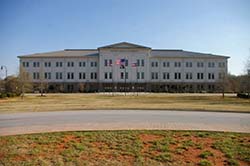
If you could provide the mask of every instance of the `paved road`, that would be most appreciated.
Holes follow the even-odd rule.
[[[111,130],[134,129],[159,129],[182,130],[199,130],[222,131],[245,132],[250,133],[250,114],[244,113],[233,113],[211,112],[201,112],[179,111],[137,110],[91,110],[87,111],[74,111],[52,112],[23,113],[7,114],[0,114],[0,135],[11,135],[29,133],[60,131],[96,130]]]

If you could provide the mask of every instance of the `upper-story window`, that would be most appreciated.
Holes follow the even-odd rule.
[[[144,59],[137,59],[136,64],[137,66],[141,66],[144,67]]]
[[[186,67],[187,67],[191,68],[192,66],[192,62],[186,62]]]
[[[56,72],[56,79],[62,79],[62,75],[63,77],[62,73],[63,72]]]
[[[186,73],[186,79],[190,80],[191,78],[192,80],[193,75],[192,77],[192,73]]]
[[[197,73],[197,79],[204,79],[204,73]]]
[[[40,63],[38,62],[33,62],[33,67],[40,67]]]
[[[144,67],[144,59],[141,59],[141,66]]]
[[[213,62],[208,62],[208,67],[210,68],[214,68],[215,67],[215,63]]]
[[[91,77],[89,78],[93,79],[97,79],[97,73],[95,72],[91,72],[91,76],[90,74]]]
[[[177,72],[178,73],[175,73],[174,77],[175,75],[175,79],[181,79],[181,73]]]
[[[170,67],[170,62],[163,62],[163,67]]]
[[[112,66],[112,59],[105,59],[104,62],[104,66]]]
[[[23,67],[29,67],[29,62],[23,62]]]
[[[204,63],[202,62],[197,62],[197,67],[200,68],[204,67]]]
[[[56,67],[62,67],[63,66],[63,62],[56,62]]]
[[[225,67],[225,62],[219,62],[218,65],[218,67],[222,68]]]
[[[158,73],[157,72],[153,72],[152,71],[151,76],[152,81],[154,79],[158,79]]]
[[[84,72],[80,72],[79,75],[79,79],[85,79],[86,78],[86,74]]]
[[[164,81],[166,79],[170,79],[170,73],[165,73],[164,71],[163,76]]]
[[[68,62],[67,65],[69,67],[74,67],[74,62]]]
[[[68,72],[67,75],[67,79],[74,79],[74,73],[72,72]]]
[[[97,67],[97,62],[93,62],[93,60],[90,64],[91,67]]]
[[[40,75],[39,72],[34,72],[33,75],[33,79],[40,79]]]
[[[47,79],[51,79],[51,73],[49,72],[45,72],[44,74],[44,78]]]
[[[181,62],[175,62],[175,67],[181,67]]]
[[[45,62],[44,65],[46,67],[51,67],[51,62]]]
[[[79,67],[85,67],[86,66],[86,62],[82,61],[84,62],[79,62]]]
[[[125,59],[125,66],[128,66],[128,59]]]
[[[151,66],[154,67],[158,67],[158,62],[151,62]]]
[[[140,66],[140,59],[137,59],[137,63],[136,61],[137,64],[135,65]]]
[[[209,80],[213,80],[215,78],[214,73],[208,73],[208,78]]]

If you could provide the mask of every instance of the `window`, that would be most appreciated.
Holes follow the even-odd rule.
[[[122,71],[120,74],[120,79],[124,79],[124,73]]]
[[[186,73],[186,78],[187,80],[191,80],[192,78],[192,73]]]
[[[33,79],[40,79],[40,74],[38,72],[34,72],[33,75]]]
[[[108,60],[106,58],[104,61],[104,66],[108,66]]]
[[[141,60],[137,59],[137,66],[140,66],[140,61]]]
[[[170,63],[168,62],[163,62],[163,67],[169,67],[170,65]]]
[[[165,79],[169,79],[170,78],[170,74],[169,73],[165,73],[164,71],[163,76],[164,81]]]
[[[157,79],[158,79],[158,73],[156,72],[152,72],[151,74],[151,78],[152,80]]]
[[[97,62],[91,62],[91,67],[96,67],[97,66]]]
[[[197,73],[197,79],[203,79],[204,78],[204,74],[202,73]]]
[[[74,73],[72,72],[68,72],[67,75],[67,79],[74,79]]]
[[[225,62],[219,62],[218,65],[218,67],[222,68],[225,67]]]
[[[144,67],[144,59],[142,59],[141,62],[141,66]]]
[[[141,73],[137,72],[137,79],[140,79],[140,74]]]
[[[63,62],[56,62],[56,67],[62,67],[63,66]]]
[[[108,73],[106,71],[104,74],[104,78],[107,79],[108,79]]]
[[[109,59],[109,64],[107,65],[112,66],[112,59]]]
[[[79,67],[85,67],[86,66],[86,62],[79,62]]]
[[[97,62],[91,62],[91,67],[96,67],[97,66]]]
[[[40,65],[40,63],[38,62],[33,62],[33,67],[39,67]]]
[[[208,73],[208,78],[209,80],[213,80],[215,77],[214,78],[214,73]]]
[[[110,72],[109,75],[109,79],[112,79],[112,72]]]
[[[181,79],[181,73],[175,73],[175,79]]]
[[[67,65],[69,67],[74,67],[74,62],[68,62]]]
[[[51,67],[51,62],[45,62],[44,65],[46,67]]]
[[[95,72],[91,72],[91,79],[97,79],[97,73]]]
[[[215,67],[215,63],[213,62],[209,62],[208,65],[209,68],[214,68]]]
[[[141,72],[141,79],[144,79],[144,72]]]
[[[56,72],[56,79],[62,79],[62,73],[60,72]]]
[[[85,73],[80,72],[79,75],[79,79],[85,79],[86,76]]]
[[[128,72],[126,72],[125,75],[125,79],[128,79]]]
[[[128,59],[125,59],[125,66],[128,66]]]
[[[29,62],[23,62],[23,67],[29,67]]]
[[[151,62],[151,66],[154,67],[158,67],[158,62]]]
[[[175,62],[175,67],[181,67],[181,62]]]
[[[47,72],[44,73],[44,78],[47,79],[51,79],[51,73]]]
[[[204,63],[202,62],[197,62],[197,67],[200,68],[204,67]]]
[[[192,67],[192,62],[186,62],[186,67]]]

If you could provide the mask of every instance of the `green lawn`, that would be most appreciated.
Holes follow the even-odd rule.
[[[170,165],[199,165],[203,166],[212,165],[250,165],[250,134],[236,133],[212,132],[188,131],[160,131],[150,130],[148,131],[99,131],[77,132],[67,132],[49,133],[0,137],[0,165],[62,165],[151,165],[159,165],[163,164]]]
[[[25,96],[23,100],[19,97],[0,100],[0,113],[17,112],[29,112],[52,111],[75,110],[109,109],[156,109],[163,110],[167,109],[176,110],[193,110],[216,111],[231,111],[250,112],[250,99],[241,99],[236,97],[232,95],[228,95],[224,98],[217,94],[162,94],[140,94],[139,96],[133,95],[117,95],[113,96],[110,94],[46,94],[46,97],[40,97],[39,94],[30,94]]]

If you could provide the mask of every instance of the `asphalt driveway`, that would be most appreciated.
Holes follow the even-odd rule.
[[[220,131],[243,132],[250,133],[250,114],[246,113],[234,113],[212,112],[173,111],[145,110],[86,110],[84,111],[73,111],[51,112],[24,113],[2,114],[0,116],[0,135],[11,135],[43,132],[66,131],[96,130],[113,130],[136,129],[146,129],[181,130],[197,130]]]

